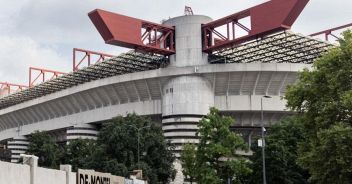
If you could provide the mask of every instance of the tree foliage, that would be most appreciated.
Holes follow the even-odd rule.
[[[266,137],[265,159],[266,161],[266,171],[267,183],[274,184],[303,184],[308,183],[309,174],[302,168],[297,164],[298,152],[297,154],[298,147],[298,143],[304,141],[303,126],[302,119],[298,117],[294,116],[282,120],[270,128],[269,133]],[[262,183],[262,148],[254,144],[252,148],[254,153],[251,159],[253,164],[252,167],[254,172],[252,176],[252,184]]]
[[[183,146],[183,150],[181,155],[181,159],[183,162],[183,172],[188,180],[192,183],[195,181],[196,176],[198,172],[196,162],[196,146],[193,144],[186,144]]]
[[[161,127],[151,122],[151,120],[134,114],[128,114],[127,117],[120,116],[113,118],[110,122],[104,123],[97,140],[83,139],[71,140],[68,145],[64,146],[61,153],[58,144],[50,137],[48,133],[42,132],[36,132],[31,135],[28,153],[33,154],[39,157],[39,165],[51,168],[57,168],[60,163],[71,164],[75,172],[78,168],[89,169],[93,169],[97,171],[110,173],[116,175],[129,177],[130,171],[139,169],[143,169],[143,176],[151,183],[167,183],[174,178],[176,172],[173,167],[174,156],[172,152],[173,148],[168,141],[165,140]],[[140,162],[138,165],[138,129],[140,129],[139,133],[140,137]]]
[[[210,108],[210,113],[199,122],[198,127],[199,128],[196,135],[200,142],[196,146],[188,145],[186,146],[181,155],[182,164],[184,169],[184,174],[190,178],[194,178],[197,183],[204,184],[215,184],[226,183],[230,179],[234,183],[243,183],[250,172],[249,162],[235,152],[239,150],[244,150],[247,148],[241,136],[230,131],[229,127],[235,121],[229,117],[224,117],[220,115],[218,110],[214,108]]]
[[[29,144],[27,154],[31,154],[34,155],[38,157],[38,165],[43,167],[52,168],[58,168],[60,163],[60,160],[62,156],[62,151],[56,143],[55,140],[48,134],[49,133],[36,131],[30,135],[29,142]]]
[[[94,152],[97,147],[96,140],[88,139],[74,139],[76,140],[71,140],[65,147],[63,157],[62,159],[63,163],[68,163],[73,166],[72,167],[73,171],[77,171],[78,168],[83,169],[91,169],[87,167],[87,164],[91,158]]]
[[[166,183],[175,176],[175,171],[173,168],[173,164],[174,158],[170,144],[165,139],[161,127],[151,122],[151,120],[134,114],[129,114],[125,117],[120,116],[115,118],[110,122],[105,123],[99,133],[97,143],[98,146],[92,156],[92,158],[88,166],[97,170],[123,176],[128,176],[129,172],[141,168],[146,179],[151,183],[158,183],[156,182]],[[138,129],[140,129],[140,162],[138,166]]]
[[[306,139],[299,147],[299,162],[301,166],[308,169],[312,176],[311,180],[317,183],[349,183],[352,179],[352,173],[351,154],[352,142],[349,135],[352,124],[352,34],[350,30],[343,33],[344,39],[339,40],[340,46],[331,50],[326,54],[315,62],[312,70],[304,70],[300,74],[298,83],[289,87],[285,97],[288,103],[288,107],[302,114]]]
[[[329,183],[350,184],[352,180],[352,149],[351,145],[352,139],[352,127],[340,123],[331,127],[331,128],[322,130],[318,132],[316,141],[318,141],[311,150],[311,152],[305,152],[299,160],[302,166],[310,169],[312,176],[312,180],[318,183]],[[309,159],[309,162],[305,161]]]

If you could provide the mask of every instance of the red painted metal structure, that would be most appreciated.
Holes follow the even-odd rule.
[[[38,81],[41,83],[46,81],[47,80],[51,80],[61,75],[63,75],[67,73],[51,70],[39,68],[31,67],[29,69],[29,87],[33,87]],[[48,79],[46,77],[48,74],[52,76]],[[35,72],[40,72],[36,74],[38,75],[35,75]],[[34,75],[35,77],[31,76]]]
[[[80,65],[84,62],[87,62],[87,65],[90,66],[90,65],[95,63],[100,62],[108,58],[115,57],[115,56],[108,54],[87,50],[75,48],[73,50],[73,71],[77,71],[78,70]],[[79,53],[83,53],[84,55],[80,60],[76,60],[79,58],[77,58]],[[96,56],[95,60],[93,60],[93,57]]]
[[[106,43],[110,44],[134,49],[142,51],[147,52],[155,53],[163,55],[171,55],[175,53],[174,41],[174,37],[175,31],[173,27],[166,26],[122,15],[98,9],[93,11],[88,14],[91,20],[105,41]]]
[[[329,36],[331,36],[337,39],[341,39],[340,38],[332,33],[335,31],[336,31],[347,28],[352,27],[352,23],[344,25],[329,29],[315,33],[314,33],[310,35],[308,35],[313,37],[315,36],[324,35],[325,37],[325,41],[329,41]]]
[[[0,82],[0,89],[3,90],[5,89],[7,93],[8,96],[11,93],[12,89],[17,91],[18,90],[23,90],[28,88],[28,86],[23,85],[15,84],[4,82]]]
[[[228,16],[212,22],[202,25],[203,43],[203,51],[208,53],[233,46],[248,41],[273,33],[289,29],[298,17],[308,2],[310,0],[272,0],[267,2]],[[175,30],[174,28],[126,16],[102,10],[94,10],[88,14],[90,18],[106,43],[138,50],[145,52],[155,53],[165,55],[171,55],[175,53],[175,47],[174,38]],[[244,36],[239,36],[234,27],[244,30],[247,34]],[[193,15],[192,8],[185,6],[185,15]],[[240,22],[247,18],[250,18],[250,26],[246,26]],[[226,33],[222,34],[217,29],[224,26],[226,27]]]
[[[202,26],[203,38],[203,51],[208,53],[225,48],[232,47],[233,45],[240,44],[247,41],[273,33],[289,29],[298,17],[308,2],[310,0],[272,0],[267,2],[217,20],[206,24]],[[239,37],[236,35],[235,26],[247,32],[247,35]],[[250,18],[250,27],[243,25],[240,21],[246,18]],[[215,29],[222,27],[222,26],[226,26],[226,34],[222,34]]]

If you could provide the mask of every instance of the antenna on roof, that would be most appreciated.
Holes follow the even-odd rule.
[[[188,16],[189,15],[194,15],[193,12],[192,8],[188,6],[185,6],[184,15]]]

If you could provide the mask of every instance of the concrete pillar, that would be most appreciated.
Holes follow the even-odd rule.
[[[182,145],[186,143],[198,143],[198,139],[194,138],[198,128],[197,126],[202,117],[208,113],[211,106],[214,106],[214,95],[211,84],[206,80],[199,76],[183,76],[181,77],[173,78],[163,87],[164,93],[162,103],[162,121],[164,136],[172,142],[175,146],[175,153],[178,158],[182,149]]]
[[[33,155],[29,155],[21,154],[21,156],[23,159],[23,164],[26,164],[30,166],[30,184],[37,184],[36,178],[38,165],[38,157],[37,157]]]
[[[22,136],[17,136],[7,142],[7,147],[11,152],[11,161],[12,163],[16,163],[19,161],[20,155],[20,154],[24,154],[27,152],[28,148],[29,142],[27,138],[28,137]]]
[[[194,75],[176,77],[171,79],[163,86],[162,107],[162,124],[165,137],[171,141],[176,147],[175,152],[176,157],[179,158],[184,143],[198,143],[198,140],[194,137],[197,130],[197,125],[200,119],[209,112],[209,108],[214,105],[214,93],[212,84],[205,78],[197,74],[197,66],[208,64],[208,58],[207,54],[202,52],[202,38],[201,25],[211,21],[212,19],[206,16],[196,15],[192,16],[183,16],[170,19],[164,22],[164,25],[175,26],[175,31],[176,54],[171,56],[170,57],[170,65],[167,67],[174,67],[195,66]],[[178,184],[183,183],[184,178],[180,161],[178,160],[173,164],[177,170],[176,178],[173,183]]]
[[[67,128],[66,133],[66,140],[68,144],[70,142],[68,141],[74,140],[79,138],[84,139],[97,139],[97,136],[98,132],[95,125],[87,124],[79,124],[71,127]]]
[[[253,130],[250,130],[250,132],[248,136],[248,144],[250,150],[252,145],[252,144]]]
[[[175,26],[175,32],[176,54],[170,56],[170,64],[168,67],[195,66],[208,64],[208,55],[202,52],[202,38],[201,25],[212,21],[213,20],[209,17],[201,15],[195,15],[191,16],[183,16],[172,18],[168,20],[162,24],[170,26]]]
[[[67,172],[66,173],[66,184],[72,184],[74,183],[70,183],[70,175],[72,171],[72,166],[70,165],[60,165],[60,170]]]

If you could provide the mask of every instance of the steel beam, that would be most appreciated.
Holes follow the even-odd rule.
[[[66,74],[67,73],[51,70],[40,68],[30,67],[29,70],[29,87],[33,87],[35,84],[35,82],[40,81],[41,84],[47,80],[46,75],[49,74],[51,74],[51,76],[48,80],[51,80],[58,77],[59,76]],[[36,71],[40,73],[35,76],[37,77],[32,77],[36,74],[33,73]]]
[[[329,36],[332,36],[336,38],[336,39],[340,39],[339,37],[335,36],[332,32],[336,31],[350,27],[352,27],[352,23],[344,25],[329,29],[315,33],[308,35],[313,37],[315,36],[324,35],[325,37],[325,41],[329,41]]]
[[[203,51],[209,53],[236,45],[270,34],[289,29],[298,17],[308,2],[310,0],[272,0],[253,7],[206,24],[202,25],[203,41]],[[238,37],[235,31],[235,26],[236,26],[248,33],[247,35]],[[239,22],[246,18],[250,18],[250,28]],[[223,26],[227,27],[225,36],[215,29],[222,27]]]
[[[173,27],[170,27],[134,18],[123,15],[102,10],[96,9],[88,14],[91,20],[103,38],[106,43],[147,52],[155,53],[163,55],[171,55],[175,53],[174,38],[175,31]]]

